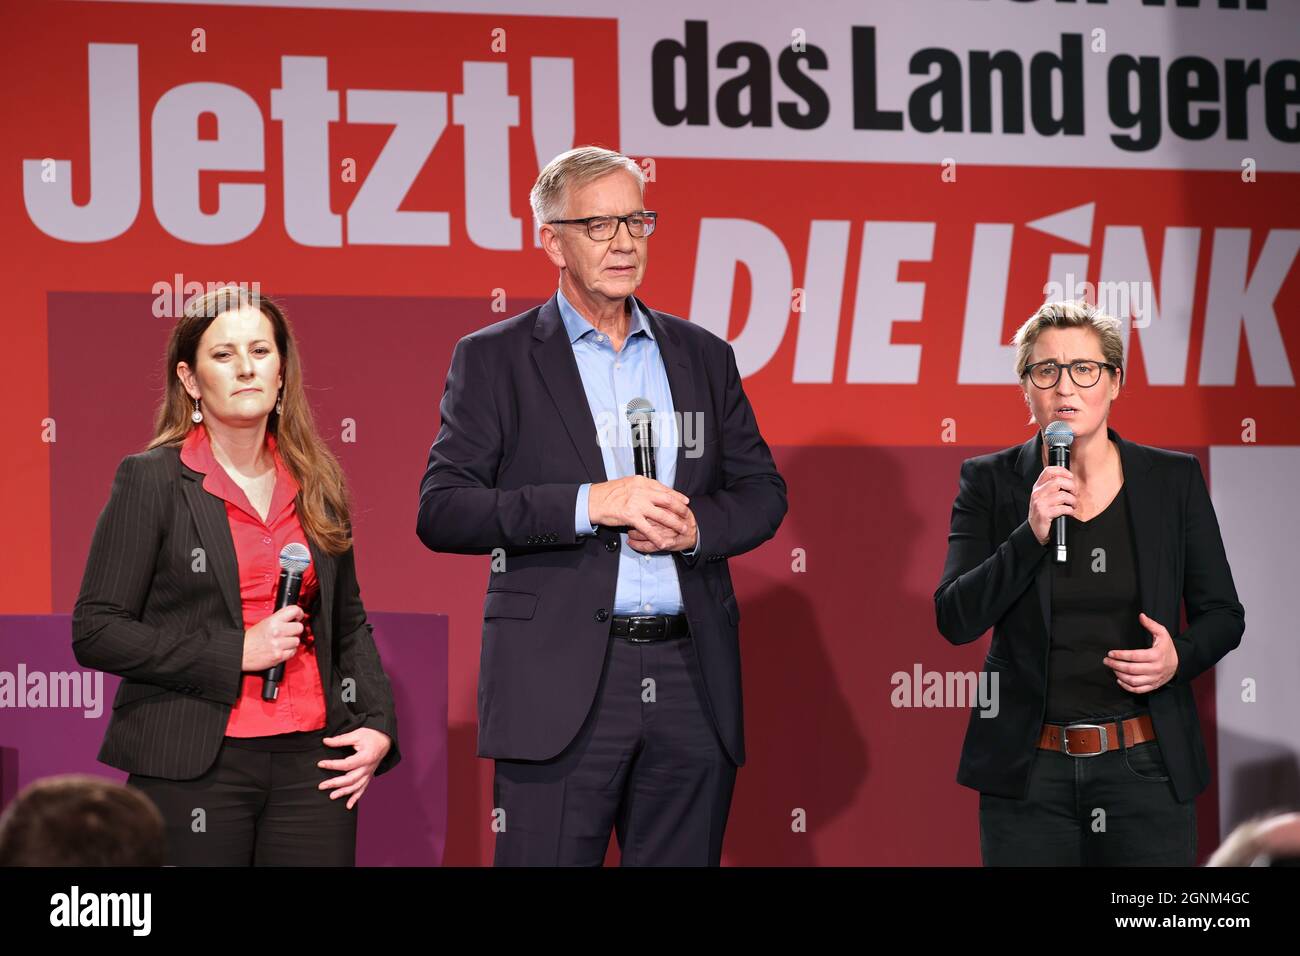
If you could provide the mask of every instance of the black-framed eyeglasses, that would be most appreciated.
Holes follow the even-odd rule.
[[[646,238],[654,233],[657,224],[658,212],[643,210],[623,216],[596,216],[577,219],[552,220],[547,224],[580,224],[585,226],[588,236],[594,241],[608,241],[615,236],[620,223],[625,223],[629,233],[633,238]]]
[[[1087,388],[1096,385],[1099,380],[1103,368],[1116,373],[1119,369],[1118,365],[1094,360],[1082,360],[1062,365],[1053,360],[1046,360],[1028,365],[1022,374],[1027,376],[1034,385],[1042,389],[1054,387],[1059,380],[1061,369],[1068,368],[1071,380],[1079,387]]]

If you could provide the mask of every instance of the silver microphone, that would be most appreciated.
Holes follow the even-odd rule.
[[[653,479],[657,479],[652,422],[655,410],[651,401],[639,396],[629,401],[626,406],[626,413],[631,432],[635,474]]]
[[[1068,423],[1060,420],[1050,422],[1044,430],[1044,440],[1049,449],[1049,464],[1069,469],[1070,448],[1076,436]],[[1053,521],[1053,533],[1055,548],[1055,563],[1060,564],[1066,563],[1068,556],[1066,536],[1066,515],[1059,515]]]

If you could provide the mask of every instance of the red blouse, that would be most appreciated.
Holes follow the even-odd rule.
[[[266,520],[261,519],[244,492],[214,458],[206,427],[193,427],[181,448],[181,461],[191,469],[204,474],[203,489],[224,501],[238,564],[243,620],[246,630],[273,613],[280,570],[279,553],[289,542],[308,543],[296,513],[295,500],[299,487],[277,453],[275,436],[268,430],[265,441],[276,462],[276,480]],[[260,673],[244,673],[240,695],[230,714],[225,735],[244,738],[322,729],[326,722],[326,705],[309,621],[305,619],[302,641],[293,657],[287,660],[278,698],[270,702],[261,700],[263,681]],[[319,588],[314,565],[305,570],[298,603],[303,609],[310,605]]]

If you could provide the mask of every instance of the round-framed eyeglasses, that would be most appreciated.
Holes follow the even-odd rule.
[[[1102,369],[1108,369],[1115,373],[1120,369],[1115,364],[1094,360],[1080,360],[1063,365],[1053,360],[1046,360],[1028,365],[1021,375],[1027,376],[1036,387],[1043,389],[1054,387],[1058,382],[1062,368],[1068,368],[1071,380],[1079,387],[1086,388],[1096,385],[1100,378]]]

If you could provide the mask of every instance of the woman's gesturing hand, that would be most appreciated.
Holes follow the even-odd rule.
[[[323,781],[318,789],[334,788],[335,792],[330,794],[330,800],[347,795],[351,795],[346,807],[349,811],[362,796],[379,764],[391,748],[391,738],[382,732],[363,727],[339,736],[323,738],[323,743],[332,747],[354,746],[356,753],[345,758],[319,761],[318,766],[329,769],[345,771],[342,775]]]
[[[1047,544],[1053,519],[1061,515],[1073,515],[1077,506],[1077,501],[1074,477],[1068,469],[1058,466],[1047,466],[1043,470],[1031,493],[1028,519],[1032,530],[1040,544]]]
[[[1167,683],[1177,674],[1178,658],[1176,648],[1166,628],[1144,613],[1140,613],[1139,620],[1142,625],[1151,635],[1152,644],[1149,648],[1126,650],[1111,650],[1103,661],[1112,671],[1121,687],[1133,694],[1149,693]]]

